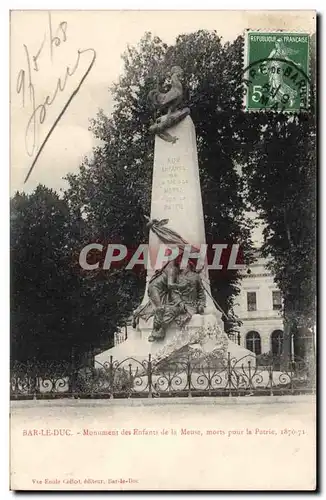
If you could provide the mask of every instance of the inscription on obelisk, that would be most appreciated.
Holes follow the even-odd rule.
[[[187,116],[183,121],[171,129],[170,134],[178,136],[178,141],[174,144],[167,142],[156,135],[152,188],[151,219],[169,219],[168,226],[181,235],[186,241],[195,246],[205,243],[205,232],[198,164],[195,129],[191,117]],[[155,258],[157,249],[160,242],[153,232],[150,232],[149,243],[151,258]]]

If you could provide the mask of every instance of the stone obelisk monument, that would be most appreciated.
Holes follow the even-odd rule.
[[[170,135],[178,140],[174,143],[168,142],[157,135],[155,137],[154,160],[150,220],[168,220],[167,225],[177,233],[192,246],[199,249],[201,245],[206,243],[202,200],[199,175],[198,161],[195,128],[189,113],[182,121],[169,129]],[[149,246],[150,258],[153,265],[157,260],[157,255],[163,241],[151,230],[149,236]],[[214,313],[219,317],[223,316],[217,312],[210,295],[210,286],[207,272],[204,268],[202,275],[206,290],[206,310]],[[152,277],[154,270],[149,270],[147,276],[147,284]],[[145,294],[144,302],[148,295]]]
[[[95,360],[104,363],[111,355],[116,359],[122,360],[128,357],[145,360],[150,352],[154,361],[169,360],[196,350],[203,353],[212,353],[219,359],[227,357],[227,351],[238,358],[248,353],[246,349],[241,348],[229,340],[225,334],[222,314],[216,306],[211,296],[208,273],[205,265],[200,272],[190,265],[185,269],[180,269],[180,260],[176,259],[157,268],[148,271],[146,289],[143,301],[134,313],[134,327],[128,327],[127,340],[113,348],[98,355]],[[176,66],[171,69],[171,89],[166,93],[161,93],[156,90],[150,91],[149,98],[156,109],[165,111],[150,128],[155,135],[154,164],[153,168],[151,210],[149,224],[149,259],[152,265],[156,263],[160,247],[165,244],[172,248],[178,248],[182,256],[186,245],[196,250],[206,243],[204,219],[199,174],[195,127],[191,118],[189,108],[182,107],[182,69]]]

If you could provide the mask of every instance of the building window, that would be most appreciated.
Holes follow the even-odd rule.
[[[271,337],[271,348],[273,356],[278,356],[282,354],[283,346],[283,331],[281,330],[276,330],[272,332]]]
[[[250,311],[255,311],[257,310],[256,299],[256,292],[247,292],[247,310]]]
[[[257,355],[261,354],[261,339],[259,333],[254,331],[251,331],[247,333],[246,338],[246,348],[251,351],[255,353]]]
[[[279,291],[274,291],[272,292],[273,310],[281,310],[282,308],[282,301],[281,292]]]

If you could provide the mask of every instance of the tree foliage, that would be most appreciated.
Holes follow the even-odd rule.
[[[315,309],[316,285],[315,280],[316,234],[316,164],[315,121],[312,111],[311,115],[303,114],[293,116],[267,114],[257,119],[257,125],[262,132],[250,155],[244,171],[249,188],[249,198],[264,224],[264,243],[262,248],[263,254],[271,259],[270,266],[284,299],[284,315],[287,336],[303,328],[313,328],[315,324]]]
[[[59,356],[64,351],[65,337],[71,332],[70,323],[71,312],[68,305],[72,281],[72,277],[69,271],[71,255],[68,249],[67,228],[69,221],[69,212],[65,203],[59,199],[56,193],[43,186],[39,186],[32,195],[16,193],[11,202],[11,264],[12,334],[11,338],[12,344],[11,355],[13,359],[24,360],[34,358],[48,358],[56,349]]]
[[[123,319],[121,312],[132,295],[132,286],[122,287],[118,272],[105,277],[99,273],[83,272],[78,262],[79,253],[84,244],[85,222],[72,213],[66,201],[51,190],[39,185],[31,195],[16,193],[11,202],[11,276],[12,316],[11,359],[25,361],[30,359],[45,360],[70,360],[74,355],[76,362],[86,353],[102,346],[109,347],[113,345],[113,335]]]

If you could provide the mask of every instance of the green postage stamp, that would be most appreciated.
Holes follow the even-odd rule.
[[[297,112],[301,110],[307,110],[309,105],[309,55],[310,37],[308,33],[274,32],[248,31],[245,36],[244,79],[246,89],[245,98],[245,107],[248,111],[271,110],[285,112]]]

